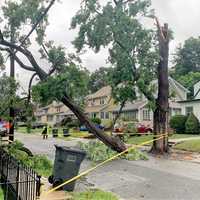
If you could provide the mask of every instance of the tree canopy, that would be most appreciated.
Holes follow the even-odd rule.
[[[110,83],[110,74],[112,73],[113,69],[110,67],[100,67],[100,68],[91,73],[88,85],[88,88],[91,93],[93,93],[105,86],[109,85]]]
[[[200,81],[200,37],[196,38],[191,37],[184,42],[183,46],[179,46],[176,51],[173,62],[174,62],[174,66],[171,70],[171,75],[184,86],[190,90],[190,92],[189,97],[192,98],[193,96],[193,87],[196,82]]]
[[[149,99],[154,100],[151,89],[148,85],[152,80],[155,75],[156,68],[158,60],[158,56],[156,48],[155,36],[156,34],[153,30],[145,28],[144,27],[140,19],[147,16],[152,15],[151,4],[149,0],[125,1],[107,1],[106,5],[101,5],[100,1],[86,0],[82,2],[81,8],[73,18],[72,20],[71,27],[80,29],[78,35],[73,43],[77,49],[78,52],[82,51],[87,45],[96,52],[100,51],[101,47],[107,47],[109,51],[108,59],[113,66],[112,81],[113,96],[117,102],[132,101],[136,99],[136,94],[135,88],[136,84],[139,88]]]
[[[70,54],[66,54],[65,50],[62,46],[57,46],[51,41],[46,40],[45,35],[46,26],[48,25],[48,20],[47,11],[56,0],[32,0],[10,1],[12,0],[5,2],[5,6],[9,9],[3,9],[4,15],[3,21],[10,26],[9,27],[5,26],[3,30],[0,30],[0,50],[5,52],[12,56],[21,68],[33,72],[33,75],[30,80],[29,87],[29,93],[31,90],[31,86],[33,79],[37,76],[39,77],[40,81],[36,87],[35,92],[37,98],[43,103],[44,101],[49,102],[55,99],[62,101],[75,115],[97,138],[113,149],[119,152],[123,151],[127,148],[123,142],[116,138],[109,136],[95,126],[88,118],[77,103],[81,101],[81,97],[84,91],[85,85],[88,85],[83,80],[88,77],[85,69],[81,68],[80,61],[75,55]],[[41,48],[39,51],[42,59],[46,60],[49,64],[49,68],[46,69],[41,66],[29,48],[32,41],[25,40],[28,44],[22,43],[19,39],[24,36],[21,27],[26,27],[29,25],[36,28],[37,35],[36,40]],[[17,9],[22,16],[16,24],[12,20],[14,21]],[[27,3],[28,1],[28,9],[31,11],[23,13],[22,9]],[[22,62],[20,55],[24,56],[28,62]],[[13,37],[13,33],[15,33],[15,40],[9,39]],[[17,27],[18,27],[16,32],[12,30]],[[46,18],[41,18],[44,14]],[[33,27],[30,31],[34,30]],[[40,22],[38,26],[36,25]],[[8,33],[8,36],[5,34]]]
[[[200,37],[196,38],[191,37],[184,42],[184,45],[177,48],[176,53],[174,57],[174,69],[173,73],[175,77],[179,78],[181,76],[186,75],[191,72],[200,72]]]

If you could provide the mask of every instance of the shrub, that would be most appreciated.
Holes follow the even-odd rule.
[[[181,134],[185,133],[185,125],[187,118],[186,116],[182,115],[176,115],[171,118],[169,124],[170,122],[170,127],[175,130],[176,133]]]
[[[66,117],[68,118],[64,118],[61,122],[62,123],[58,124],[58,128],[60,126],[67,128],[76,128],[80,127],[80,121],[77,119],[73,119],[70,117]]]
[[[66,126],[67,124],[72,122],[72,118],[71,117],[67,117],[63,119],[60,124],[62,126]]]
[[[52,163],[47,157],[43,155],[39,155],[29,156],[29,154],[27,154],[27,149],[26,151],[22,150],[25,148],[23,143],[19,142],[20,141],[16,141],[14,142],[8,146],[7,150],[9,154],[16,158],[19,162],[25,165],[30,167],[39,174],[46,177],[51,175],[53,167]]]
[[[79,125],[81,125],[79,120],[76,119],[75,121],[75,119],[73,120],[65,125],[67,126],[65,127],[72,128],[77,128],[81,126]]]
[[[101,123],[101,119],[96,117],[94,118],[92,118],[91,121],[96,124],[100,125]]]
[[[189,134],[199,134],[200,132],[199,122],[196,116],[192,113],[188,116],[186,123],[185,124],[185,132]]]

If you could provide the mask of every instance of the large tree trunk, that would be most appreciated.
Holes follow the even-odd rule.
[[[80,121],[82,123],[99,139],[105,144],[110,147],[114,150],[118,152],[122,152],[122,151],[126,150],[126,146],[125,145],[120,139],[110,136],[109,136],[106,134],[101,130],[95,127],[96,126],[92,123],[90,121],[80,109],[79,107],[72,103],[72,101],[65,95],[62,99],[62,101],[76,116]]]
[[[158,66],[158,97],[156,100],[156,108],[154,112],[154,130],[155,138],[159,137],[159,135],[166,134],[167,134],[168,130],[168,116],[169,104],[168,100],[169,96],[169,90],[168,71],[168,67],[169,47],[169,40],[168,25],[164,23],[164,27],[160,27],[158,22],[157,20],[158,25],[159,49],[160,60]],[[162,154],[166,152],[168,152],[168,137],[167,135],[162,138],[162,139],[156,141],[155,140],[153,144],[152,151],[154,153],[158,153]]]
[[[113,131],[115,125],[118,119],[120,118],[121,114],[126,102],[124,101],[123,101],[120,106],[120,108],[115,117],[111,126],[111,131]]]

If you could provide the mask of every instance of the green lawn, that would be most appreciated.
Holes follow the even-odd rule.
[[[43,129],[41,128],[31,129],[31,133],[27,133],[27,128],[25,127],[19,127],[16,131],[20,133],[29,134],[41,134],[41,133]]]
[[[191,140],[185,141],[181,143],[176,145],[174,148],[176,149],[188,151],[199,152],[200,154],[200,139],[195,139],[197,140]]]
[[[0,200],[4,200],[4,197],[2,189],[0,187]]]
[[[58,131],[58,138],[60,138],[66,140],[70,140],[74,138],[82,138],[91,136],[91,134],[86,131],[81,131],[70,129],[70,136],[68,137],[63,137],[63,135],[62,128],[59,128]],[[146,135],[144,136],[132,136],[129,138],[127,143],[130,144],[140,144],[142,143],[153,139],[153,135]],[[182,138],[195,137],[200,135],[184,134],[174,134],[169,138],[172,139],[178,139]],[[31,129],[31,133],[29,134],[41,134],[42,132],[42,128],[38,129]],[[27,127],[19,127],[17,131],[21,133],[28,134],[26,128]],[[106,133],[110,135],[110,132],[106,132]],[[52,135],[51,133],[50,136]]]
[[[200,136],[200,135],[192,134],[174,134],[169,138],[172,139],[178,139],[182,138],[195,137]]]
[[[99,190],[89,190],[89,191],[77,193],[72,193],[72,199],[70,200],[118,200],[118,199],[114,194],[110,192],[106,192]]]
[[[153,135],[146,135],[144,136],[132,136],[128,139],[127,143],[130,144],[140,144],[142,143],[153,139]],[[185,134],[172,134],[174,135],[170,136],[170,139],[178,139],[182,138],[195,137],[200,135]]]
[[[132,136],[128,139],[127,143],[130,144],[137,144],[135,145],[140,144],[142,143],[153,139],[153,135],[147,135],[143,136]]]

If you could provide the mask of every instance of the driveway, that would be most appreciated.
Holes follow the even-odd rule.
[[[121,199],[128,200],[200,200],[200,164],[184,161],[172,160],[164,158],[155,158],[150,156],[148,161],[136,161],[116,160],[96,170],[87,176],[85,180],[78,183],[76,189],[79,190],[85,187],[94,187],[113,192],[117,194]],[[54,145],[55,144],[70,146],[75,146],[79,140],[83,141],[83,139],[77,139],[70,141],[65,141],[58,139],[50,138],[44,141],[38,136],[27,135],[23,134],[17,134],[16,138],[20,140],[35,153],[46,154],[49,158],[53,159],[55,150]],[[84,161],[81,167],[81,171],[90,167],[90,163],[88,161]]]

